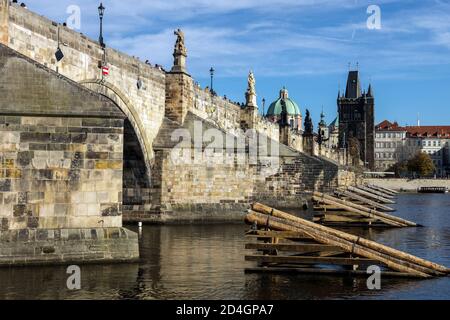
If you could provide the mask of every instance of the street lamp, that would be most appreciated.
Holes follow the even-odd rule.
[[[208,71],[210,71],[211,81],[210,87],[211,89],[211,93],[214,93],[213,86],[213,81],[214,73],[215,71],[213,67],[210,67],[212,68]]]
[[[105,46],[103,38],[103,28],[102,28],[104,13],[106,8],[102,5],[102,2],[98,8],[99,15],[100,19],[100,31],[99,42],[102,48],[105,48]]]
[[[262,100],[263,114],[263,118],[265,115],[265,105],[266,101],[264,97]]]

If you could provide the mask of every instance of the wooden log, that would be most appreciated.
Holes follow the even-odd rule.
[[[277,238],[288,239],[303,240],[307,240],[312,239],[304,233],[298,232],[274,231],[272,230],[270,231],[258,230],[256,230],[258,231],[253,231],[250,233],[246,234],[246,237],[250,237],[255,238],[259,237],[262,238]]]
[[[285,244],[278,244],[256,243],[248,243],[245,245],[245,249],[250,250],[273,250],[271,249],[282,251],[293,251],[301,253],[306,252],[335,251],[341,250],[339,249],[341,248],[334,246],[319,244],[293,244],[289,243]]]
[[[393,221],[392,219],[388,219],[381,216],[366,212],[342,203],[345,200],[338,200],[341,202],[337,202],[333,200],[331,200],[326,197],[322,196],[317,196],[315,192],[312,200],[321,202],[332,205],[339,206],[343,209],[347,211],[356,213],[362,216],[372,219],[376,219],[381,221],[384,223],[393,227],[403,227],[407,226],[405,223],[401,222]]]
[[[268,221],[272,229],[291,231],[301,230],[307,233],[318,242],[331,245],[339,246],[342,250],[370,259],[376,260],[381,263],[396,271],[403,272],[408,272],[422,278],[430,278],[429,274],[430,270],[425,268],[421,268],[415,265],[408,263],[387,255],[368,249],[357,243],[349,241],[330,232],[324,232],[322,228],[326,230],[331,228],[324,227],[305,220],[297,223],[277,217],[287,215],[287,214],[274,210],[273,215],[271,219],[267,219],[267,214],[251,211],[247,216],[248,220],[259,224]],[[337,230],[330,229],[338,234],[343,233]],[[307,224],[312,224],[312,226]]]
[[[379,191],[384,193],[395,197],[397,194],[386,190],[378,187],[379,186],[372,185],[368,184],[370,185],[367,185],[367,187],[374,190]]]
[[[337,203],[342,205],[357,209],[359,211],[366,212],[374,216],[367,216],[370,218],[378,219],[384,222],[382,219],[386,219],[390,221],[396,222],[406,226],[415,227],[418,225],[411,221],[406,220],[401,218],[374,210],[368,208],[360,205],[355,204],[351,202],[336,198],[329,195],[323,194],[318,192],[314,192],[314,196],[325,198],[329,200]]]
[[[370,200],[359,195],[346,190],[338,189],[339,190],[335,191],[335,195],[341,198],[346,197],[353,200],[359,201],[374,208],[388,212],[392,212],[397,211],[394,209],[374,201]]]
[[[365,191],[358,188],[353,187],[349,186],[348,189],[349,190],[353,192],[357,193],[375,200],[380,202],[384,204],[395,204],[395,201],[393,201],[389,199],[381,197]]]
[[[376,187],[389,192],[394,193],[392,194],[396,195],[400,193],[392,189],[384,187],[378,185],[374,185],[372,186],[376,186]]]
[[[387,199],[394,200],[395,200],[395,197],[385,193],[372,189],[366,186],[360,185],[358,188],[365,191],[379,196]]]
[[[397,194],[394,194],[390,192],[383,190],[375,186],[366,184],[362,186],[366,188],[366,189],[375,191],[376,192],[380,193],[381,196],[386,195],[384,196],[391,199],[395,199],[397,196]]]
[[[369,259],[361,258],[354,258],[332,257],[321,257],[299,256],[286,256],[256,255],[249,255],[245,256],[245,261],[256,261],[262,263],[294,264],[320,264],[343,265],[350,265],[371,264],[375,264],[379,261]]]
[[[315,274],[336,275],[340,275],[361,276],[367,278],[368,275],[366,271],[358,270],[349,270],[327,269],[309,268],[275,267],[256,267],[252,268],[246,268],[245,271],[247,273],[278,273],[309,274]],[[409,273],[386,271],[381,270],[381,274],[382,278],[391,278],[395,277],[406,278],[410,278],[414,279],[418,277]]]
[[[420,258],[398,250],[389,247],[370,240],[369,240],[334,229],[319,225],[314,223],[269,207],[259,203],[254,203],[253,208],[254,210],[264,214],[292,221],[297,223],[296,226],[302,226],[311,228],[313,230],[321,231],[327,234],[338,237],[357,245],[361,245],[378,253],[390,256],[399,260],[403,260],[439,273],[450,273],[450,269],[446,267]],[[294,231],[303,229],[305,233],[312,237],[310,231],[309,233],[307,228],[298,228],[298,229],[289,227],[288,230]],[[333,243],[324,243],[333,245]],[[369,256],[368,258],[373,258]]]
[[[341,224],[339,225],[345,224],[344,227],[351,226],[368,226],[376,223],[376,221],[372,219],[368,219],[361,216],[357,217],[353,216],[349,216],[336,214],[326,214],[322,217],[314,217],[317,219],[313,221],[318,222],[326,224]],[[352,224],[350,225],[347,224]]]

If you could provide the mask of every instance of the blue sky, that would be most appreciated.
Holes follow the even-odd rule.
[[[395,120],[402,124],[415,125],[419,112],[422,125],[433,124],[450,125],[450,0],[239,0],[163,0],[141,1],[106,0],[104,4],[106,8],[104,27],[106,45],[171,69],[174,40],[173,29],[182,28],[185,32],[188,51],[188,71],[204,87],[209,85],[209,70],[212,65],[216,69],[215,90],[235,101],[243,101],[248,71],[253,69],[257,83],[258,103],[264,97],[269,103],[277,98],[280,88],[286,85],[291,96],[301,107],[303,113],[309,108],[316,124],[323,105],[329,123],[336,115],[336,99],[339,86],[344,89],[349,62],[354,67],[358,61],[364,87],[372,82],[376,99],[376,120]],[[61,23],[70,15],[66,13],[68,5],[78,5],[81,9],[81,32],[92,38],[98,38],[98,2],[90,0],[25,0],[28,8]],[[367,29],[368,5],[378,5],[381,10],[381,30]]]

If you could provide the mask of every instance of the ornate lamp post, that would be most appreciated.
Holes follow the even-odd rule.
[[[215,71],[213,67],[210,67],[212,68],[208,71],[210,71],[211,81],[210,87],[211,89],[211,93],[214,93],[213,85],[213,81],[214,73]]]
[[[100,31],[99,42],[102,48],[105,48],[105,46],[103,38],[103,26],[102,28],[104,13],[106,8],[104,7],[102,2],[98,8],[99,15],[100,19]]]
[[[263,114],[263,118],[265,115],[265,106],[266,100],[264,97],[262,100]]]

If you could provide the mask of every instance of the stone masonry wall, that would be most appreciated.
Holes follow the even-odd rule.
[[[0,44],[0,212],[3,229],[46,228],[121,227],[121,216],[124,114],[107,99],[95,94],[47,69],[31,60]]]
[[[0,267],[35,264],[71,263],[125,261],[135,260],[139,258],[138,239],[135,233],[122,228],[122,196],[124,115],[118,107],[108,99],[87,89],[5,46],[0,45]]]
[[[104,227],[121,227],[122,161],[122,148],[123,120],[84,118],[38,117],[14,116],[0,116],[0,208],[1,224],[3,229],[47,228],[52,229],[61,228]]]
[[[171,140],[171,133],[175,130],[183,128],[187,130],[185,135],[193,137],[194,128],[199,125],[197,121],[203,122],[201,130],[204,134],[214,128],[209,122],[189,113],[182,127],[172,122],[166,121],[157,139],[158,146],[155,152],[155,161],[152,171],[151,207],[143,210],[130,210],[124,214],[124,220],[129,221],[167,222],[204,221],[241,221],[250,203],[260,201],[277,207],[300,208],[308,199],[308,194],[316,190],[328,192],[339,185],[339,168],[337,164],[320,158],[305,155],[271,140],[267,147],[269,154],[255,162],[249,161],[248,144],[246,149],[235,149],[234,153],[217,145],[217,148],[207,150],[193,147],[193,141],[183,140],[183,146],[178,145],[179,149],[174,149],[176,142]],[[187,162],[176,163],[182,153],[186,155]],[[216,133],[222,132],[224,142],[231,137],[221,130],[216,130]],[[272,156],[272,145],[279,149],[279,154]],[[267,167],[268,160],[272,160],[273,167]],[[203,148],[209,144],[209,140],[203,142]],[[215,152],[212,158],[210,152]]]
[[[194,85],[194,106],[189,110],[193,113],[203,119],[212,123],[222,129],[232,134],[238,134],[238,130],[242,128],[245,110],[239,106],[218,96],[214,96],[208,91],[200,90],[202,89]],[[278,141],[279,139],[279,126],[276,124],[268,121],[260,116],[258,116],[254,127],[255,130],[264,134],[273,140]]]
[[[103,51],[98,42],[89,39],[85,36],[12,3],[9,10],[9,42],[8,46],[59,73],[73,80],[87,85],[102,79],[101,69],[97,66],[103,57]],[[152,157],[152,142],[158,131],[164,116],[165,102],[165,72],[157,68],[148,65],[133,57],[129,56],[107,47],[105,55],[107,64],[110,68],[110,75],[104,78],[104,86],[108,86],[111,95],[126,99],[127,105],[118,103],[124,110],[140,138],[142,144],[147,146],[146,157],[148,163]],[[58,28],[59,32],[60,47],[64,54],[64,58],[58,63],[55,58],[55,53],[58,46]],[[140,90],[137,85],[139,79],[142,83]]]
[[[308,195],[315,191],[326,192],[330,192],[339,185],[339,169],[337,165],[324,159],[309,156],[299,153],[295,155],[285,155],[281,157],[280,170],[275,174],[266,178],[257,180],[255,187],[253,199],[275,207],[296,208],[300,208],[304,203],[308,201]]]

